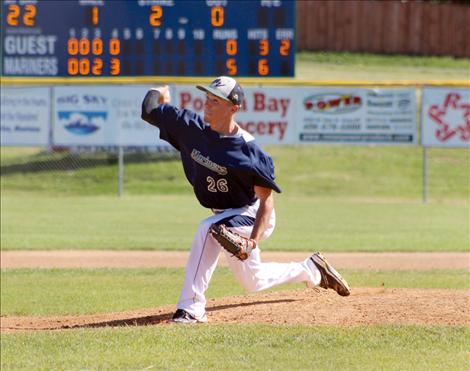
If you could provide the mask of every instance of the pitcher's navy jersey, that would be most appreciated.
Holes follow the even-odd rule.
[[[185,175],[193,187],[196,196],[202,206],[217,209],[237,208],[252,204],[256,200],[254,185],[273,189],[277,192],[282,192],[275,182],[274,167],[271,157],[261,150],[250,134],[243,130],[240,135],[230,136],[224,136],[214,131],[203,121],[202,117],[191,111],[165,104],[161,104],[150,112],[143,118],[160,129],[160,138],[168,142],[180,152]]]

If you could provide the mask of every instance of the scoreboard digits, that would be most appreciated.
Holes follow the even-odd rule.
[[[7,19],[7,24],[11,26],[18,26],[21,24],[27,27],[31,27],[35,26],[36,6],[31,4],[25,5],[23,9],[18,5],[12,4],[8,6]]]
[[[190,1],[170,0],[3,0],[2,5],[2,76],[47,76],[70,77],[129,76],[213,76],[217,75],[279,77],[294,76],[295,16],[295,2],[291,0],[194,0]]]

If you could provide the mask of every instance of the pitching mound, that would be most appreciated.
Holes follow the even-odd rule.
[[[356,288],[348,298],[339,297],[335,292],[321,289],[304,289],[211,299],[208,304],[207,309],[210,324],[245,323],[283,324],[298,325],[337,325],[348,326],[380,324],[427,325],[470,325],[470,290]],[[174,304],[154,309],[78,316],[30,317],[1,317],[1,332],[32,330],[55,330],[80,328],[158,325],[166,325],[175,309]]]

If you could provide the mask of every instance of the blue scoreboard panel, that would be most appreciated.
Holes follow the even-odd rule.
[[[59,77],[138,76],[212,76],[223,75],[265,77],[285,77],[294,76],[295,31],[295,1],[291,0],[113,0],[2,0],[2,30],[1,37],[2,45],[1,68],[2,76]]]

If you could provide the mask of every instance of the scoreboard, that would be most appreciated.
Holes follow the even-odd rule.
[[[295,29],[295,1],[290,0],[72,0],[2,0],[2,40],[1,76],[46,77],[156,76],[216,76],[220,75],[266,77],[294,77]]]

